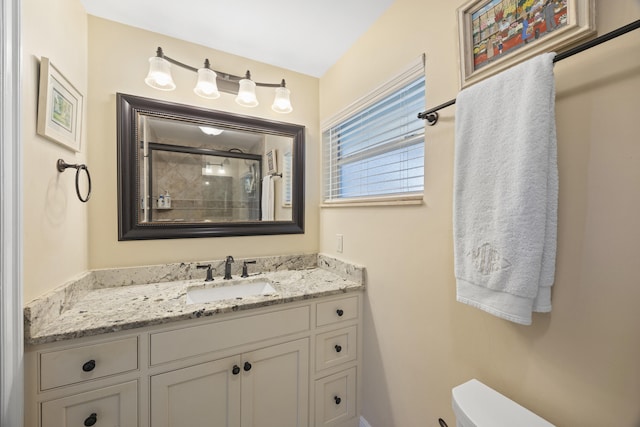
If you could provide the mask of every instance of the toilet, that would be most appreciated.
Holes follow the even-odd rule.
[[[457,420],[457,427],[554,427],[554,425],[477,380],[473,379],[452,389],[452,402],[453,410]]]

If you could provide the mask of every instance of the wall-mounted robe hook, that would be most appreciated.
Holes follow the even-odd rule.
[[[67,164],[63,159],[58,159],[57,164],[57,171],[62,172],[69,168],[75,168],[76,170],[75,184],[76,188],[76,193],[80,201],[85,203],[89,200],[91,192],[91,179],[89,171],[85,164]],[[88,189],[86,197],[83,198],[80,192],[79,183],[80,170],[84,170],[86,174],[88,183]]]

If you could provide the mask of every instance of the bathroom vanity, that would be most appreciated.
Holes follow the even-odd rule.
[[[27,343],[25,354],[26,405],[25,427],[110,425],[162,427],[167,426],[254,426],[258,427],[357,426],[359,411],[363,269],[318,255],[316,262],[303,260],[303,269],[271,271],[228,282],[217,277],[207,285],[200,279],[108,286],[97,284],[111,274],[112,282],[145,281],[145,275],[162,274],[138,269],[116,273],[95,272],[74,290],[66,288],[25,308]],[[187,303],[186,295],[193,288],[241,285],[252,281],[268,281],[276,292],[201,303]],[[174,267],[191,273],[203,275],[189,264],[181,264]],[[51,307],[65,307],[60,314],[50,314]],[[259,260],[256,270],[271,262]]]

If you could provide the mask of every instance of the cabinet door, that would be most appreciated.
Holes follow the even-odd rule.
[[[42,427],[71,427],[82,426],[109,427],[117,426],[122,427],[134,427],[138,426],[137,405],[137,381],[125,383],[42,403]]]
[[[231,357],[156,375],[151,377],[151,426],[156,427],[237,427],[240,422],[240,357]]]
[[[241,427],[308,427],[308,392],[309,370],[308,339],[300,340],[274,346],[243,354]]]

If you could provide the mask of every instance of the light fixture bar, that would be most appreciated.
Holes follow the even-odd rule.
[[[198,74],[198,80],[194,90],[195,94],[204,98],[215,99],[220,96],[219,91],[237,95],[235,103],[250,108],[259,105],[255,92],[255,87],[264,87],[275,88],[275,98],[272,108],[275,112],[285,114],[292,111],[289,95],[290,91],[286,87],[286,83],[283,78],[280,83],[266,83],[252,81],[249,69],[243,77],[211,69],[209,59],[204,60],[204,67],[196,68],[165,55],[162,48],[158,46],[156,56],[149,59],[150,69],[145,81],[150,86],[160,90],[170,91],[176,87],[171,75],[170,64],[189,70]]]
[[[164,54],[162,47],[158,47],[156,52],[156,56],[163,58],[172,64],[197,73],[198,69],[189,65],[172,58]],[[218,75],[218,79],[235,82],[239,82],[241,80],[247,78],[244,76],[239,76],[220,71],[215,69],[211,68]],[[281,83],[271,83],[253,82],[259,87],[270,87],[275,88],[279,87],[284,86],[284,78]],[[208,58],[204,60],[208,63]]]

